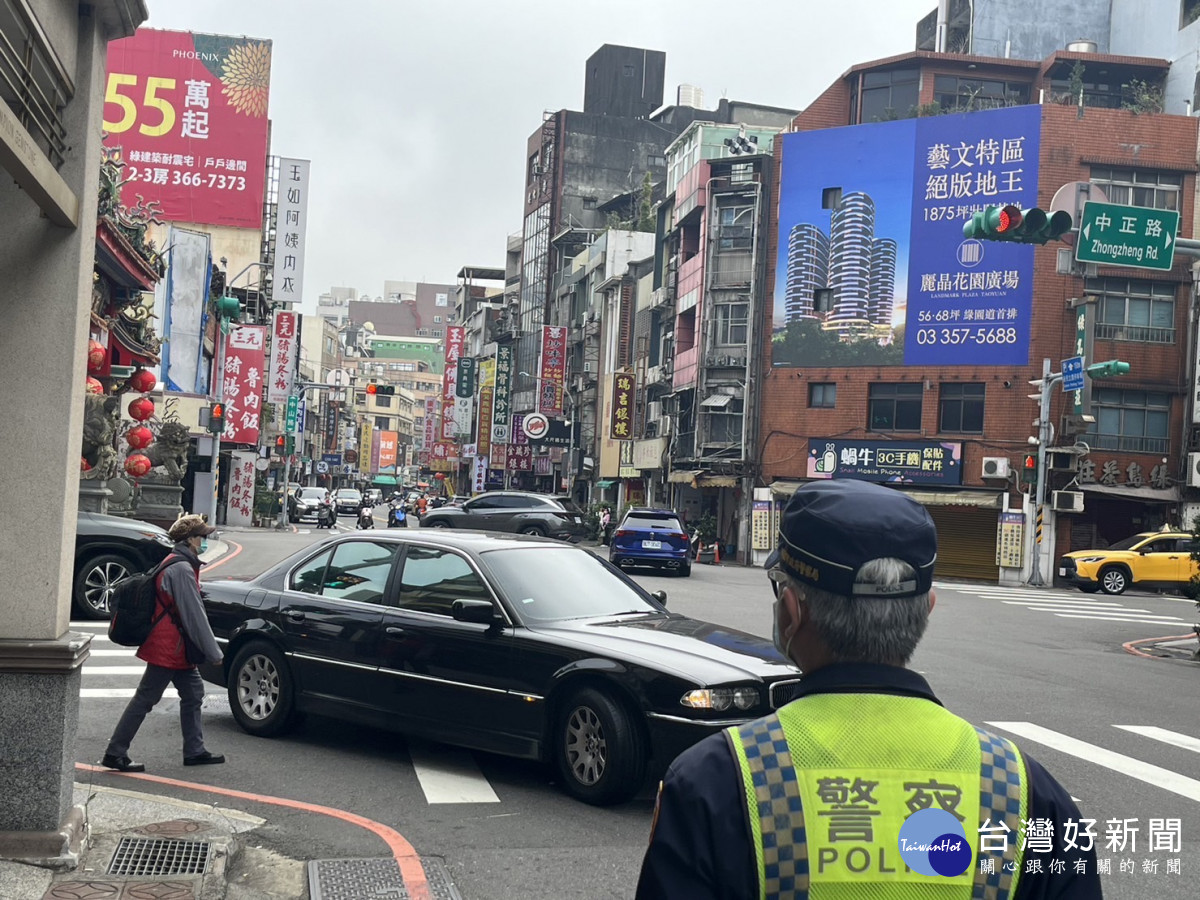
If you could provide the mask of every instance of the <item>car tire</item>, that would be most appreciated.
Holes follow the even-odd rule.
[[[541,526],[533,525],[522,527],[519,531],[520,534],[525,535],[545,537],[547,533]]]
[[[436,520],[432,522],[422,522],[420,527],[439,528],[450,528],[449,524],[443,520]]]
[[[680,577],[690,577],[692,570],[690,562],[680,567],[676,570]]]
[[[1114,595],[1121,595],[1129,586],[1129,576],[1126,570],[1119,566],[1107,566],[1098,573],[1100,588],[1105,594]]]
[[[1090,594],[1094,594],[1100,591],[1100,584],[1091,585],[1090,583],[1085,585],[1080,585],[1079,588],[1083,593]]]
[[[77,610],[83,618],[91,620],[104,620],[112,617],[110,609],[112,586],[140,568],[128,558],[120,554],[106,553],[87,559],[79,568],[73,584],[73,597]]]
[[[635,722],[623,705],[606,692],[595,688],[584,688],[572,695],[562,707],[556,726],[555,755],[564,790],[573,797],[591,805],[604,806],[627,801],[639,792],[645,779],[647,760],[645,741]]]
[[[269,737],[284,733],[295,724],[294,685],[290,670],[282,654],[273,646],[265,642],[257,641],[245,645],[237,652],[228,674],[228,697],[232,713],[239,726],[248,733],[256,736]]]

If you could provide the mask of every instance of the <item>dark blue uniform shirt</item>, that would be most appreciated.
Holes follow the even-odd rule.
[[[670,765],[661,787],[650,844],[642,866],[636,897],[640,900],[722,900],[759,897],[757,863],[747,824],[746,799],[741,769],[723,733],[707,737],[683,753]],[[1054,853],[1027,853],[1014,900],[1095,900],[1102,896],[1094,848],[1063,850],[1063,822],[1082,816],[1070,796],[1041,765],[1022,752],[1028,777],[1029,805],[1026,817],[1049,819],[1054,826]],[[804,678],[799,696],[823,693],[878,693],[920,697],[939,703],[925,679],[911,670],[882,665],[838,664],[819,669]],[[1028,873],[1027,860],[1040,859],[1042,873]],[[1075,873],[1076,860],[1083,860],[1086,874]],[[1055,859],[1063,861],[1062,871],[1051,865]]]

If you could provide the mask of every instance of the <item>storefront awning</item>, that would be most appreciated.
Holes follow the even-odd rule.
[[[604,489],[609,488],[615,485],[617,483],[613,480],[609,479],[610,480],[601,480],[596,483],[596,487],[600,489]]]
[[[696,482],[697,486],[703,488],[734,488],[738,486],[739,479],[735,476],[727,475],[705,475],[699,477]]]
[[[397,480],[394,476],[388,475],[377,475],[373,480],[374,484],[389,485],[397,485]]]
[[[1103,495],[1107,497],[1145,503],[1178,503],[1180,499],[1180,492],[1178,486],[1164,489],[1159,489],[1145,486],[1139,487],[1121,485],[1113,486],[1098,484],[1083,484],[1078,486],[1085,492]]]
[[[690,483],[704,472],[704,470],[675,470],[670,473],[667,479],[669,483]]]
[[[917,502],[929,506],[964,506],[1001,509],[1002,505],[1002,494],[993,492],[980,492],[963,490],[955,491],[945,491],[923,490],[899,487],[899,490]],[[770,486],[772,494],[782,497],[789,497],[805,482],[797,481],[775,481]]]

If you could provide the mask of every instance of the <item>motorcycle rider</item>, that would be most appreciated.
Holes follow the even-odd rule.
[[[358,516],[358,528],[363,529],[374,528],[373,510],[373,506],[368,499],[364,496],[359,509]]]

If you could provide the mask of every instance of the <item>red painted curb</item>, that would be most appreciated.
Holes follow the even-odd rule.
[[[424,870],[416,851],[404,837],[388,826],[347,811],[290,799],[252,793],[142,773],[122,773],[102,767],[76,762],[76,769],[94,773],[100,773],[222,795],[259,803],[281,806],[324,815],[364,828],[379,837],[387,844],[398,864],[406,891],[411,900],[432,900]]]
[[[224,564],[240,554],[243,550],[243,546],[233,541],[223,541],[228,545],[234,548],[232,552],[226,554],[211,563],[205,564],[202,570],[206,573],[219,566]]]
[[[1181,640],[1190,638],[1196,636],[1196,631],[1189,634],[1180,636],[1168,636],[1136,640],[1123,643],[1122,646],[1125,651],[1129,653],[1143,658],[1154,659],[1163,659],[1163,657],[1154,656],[1135,649],[1135,645],[1175,640]]]

